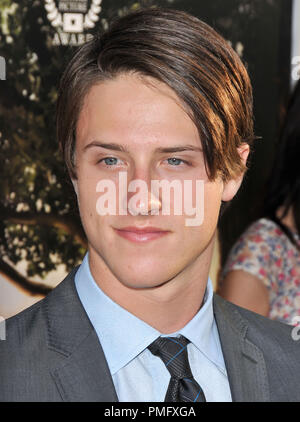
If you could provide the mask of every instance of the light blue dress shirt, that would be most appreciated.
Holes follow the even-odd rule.
[[[170,374],[161,359],[150,352],[147,348],[161,333],[120,306],[108,297],[97,285],[90,271],[87,253],[75,276],[75,283],[78,294],[84,308],[97,334],[103,349],[110,370],[117,395],[120,402],[163,402],[169,384]],[[190,366],[194,377],[202,388],[207,401],[232,401],[230,389],[212,305],[213,290],[211,281],[209,278],[202,307],[190,322],[179,331],[168,336],[184,335],[190,342],[187,347]]]

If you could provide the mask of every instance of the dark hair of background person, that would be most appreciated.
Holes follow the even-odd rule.
[[[246,170],[236,149],[244,142],[252,144],[254,138],[253,129],[253,120],[252,89],[248,74],[239,56],[219,34],[209,26],[195,17],[183,11],[156,7],[144,9],[131,13],[112,22],[111,26],[103,33],[96,36],[77,51],[62,76],[57,106],[57,135],[70,176],[76,178],[74,159],[76,126],[81,107],[89,88],[94,84],[114,77],[122,73],[131,72],[154,78],[166,84],[178,95],[184,108],[197,127],[202,144],[206,168],[211,180],[220,174],[225,181]]]
[[[288,210],[292,209],[293,216],[298,234],[300,235],[300,167],[299,163],[300,155],[300,82],[298,82],[292,95],[286,111],[286,115],[279,139],[273,166],[269,179],[266,185],[264,201],[261,210],[262,216],[269,218],[279,225],[296,247],[296,242],[290,230],[285,224],[281,222],[276,213],[279,207],[282,207],[283,212],[280,218],[284,218],[287,214]]]

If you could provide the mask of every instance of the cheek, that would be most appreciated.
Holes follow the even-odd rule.
[[[207,183],[204,188],[204,211],[205,209],[204,218],[204,223],[206,219],[208,222],[217,220],[218,218],[220,208],[221,204],[222,191],[221,186],[220,184],[211,184]]]
[[[214,229],[217,223],[218,219],[221,202],[222,188],[221,190],[222,185],[218,183],[203,182],[205,183],[199,183],[196,190],[193,189],[193,193],[188,197],[192,197],[192,201],[187,201],[185,196],[185,201],[184,208],[186,212],[184,217],[185,221],[184,225],[194,226],[196,233],[198,229],[202,234],[206,231],[210,232],[210,228]]]
[[[80,213],[82,219],[93,218],[93,219],[97,216],[96,207],[97,200],[99,195],[96,191],[97,181],[92,178],[82,178],[78,177],[78,192],[77,197]]]

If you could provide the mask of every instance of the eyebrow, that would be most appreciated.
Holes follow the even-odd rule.
[[[156,152],[163,153],[172,153],[188,151],[201,152],[203,151],[201,147],[197,147],[193,145],[177,145],[179,146],[165,147],[160,147],[156,149]],[[119,144],[115,143],[106,143],[97,141],[93,141],[83,148],[84,152],[85,151],[93,147],[100,147],[105,149],[117,151],[124,152],[128,153],[129,151],[127,148]]]
[[[202,148],[201,147],[197,147],[193,145],[186,145],[182,146],[177,146],[165,148],[158,148],[156,151],[164,153],[171,153],[178,152],[189,151],[202,152]]]
[[[128,149],[121,145],[114,143],[105,143],[97,141],[92,141],[92,142],[85,146],[83,149],[85,151],[93,147],[99,147],[110,150],[125,152],[129,152]]]

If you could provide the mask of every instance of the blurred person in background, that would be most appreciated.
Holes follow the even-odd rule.
[[[218,290],[221,296],[236,304],[268,317],[285,323],[292,324],[295,316],[300,315],[300,170],[299,166],[300,146],[300,85],[299,81],[289,103],[270,178],[267,184],[260,218],[252,223],[236,242],[229,253],[225,266],[222,272]]]

